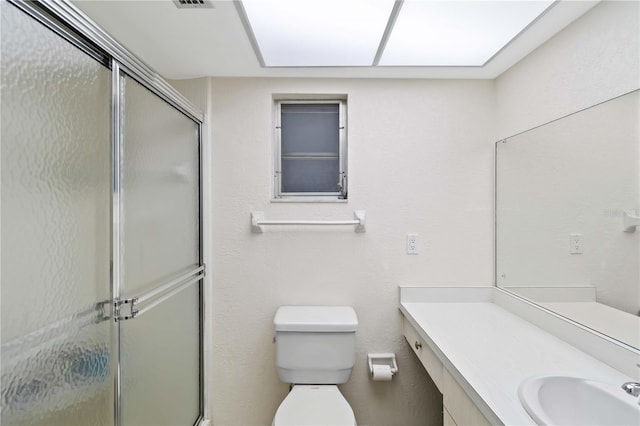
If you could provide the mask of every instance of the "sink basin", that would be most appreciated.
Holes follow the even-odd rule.
[[[524,408],[538,425],[640,425],[640,407],[638,403],[638,398],[625,393],[621,388],[622,383],[616,384],[588,380],[581,378],[561,376],[537,376],[525,380],[519,387],[518,394]]]

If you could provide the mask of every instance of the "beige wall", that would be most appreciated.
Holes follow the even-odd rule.
[[[288,304],[342,304],[354,306],[359,318],[357,362],[351,380],[341,387],[361,425],[397,425],[438,424],[441,420],[440,396],[402,337],[397,285],[426,282],[492,284],[492,164],[493,82],[487,81],[231,79],[211,79],[211,124],[213,145],[213,298],[213,422],[217,425],[244,425],[269,424],[288,387],[277,378],[272,319],[277,306]],[[272,161],[272,93],[347,93],[350,191],[348,204],[287,204],[270,202]],[[263,234],[251,234],[249,224],[250,210],[264,211],[267,219],[350,219],[356,209],[367,210],[367,233],[357,235],[352,229],[270,228]],[[373,383],[367,376],[366,353],[385,351],[397,353],[400,372],[391,383]],[[420,234],[420,255],[405,255],[405,241],[408,231]]]
[[[640,1],[603,1],[496,79],[497,130],[496,135],[500,138],[507,137],[631,91],[640,87]]]

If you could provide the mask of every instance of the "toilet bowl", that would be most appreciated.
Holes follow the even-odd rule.
[[[340,392],[336,385],[295,385],[280,405],[273,420],[273,426],[356,426],[356,421],[352,408]]]
[[[348,381],[355,363],[355,334],[358,322],[356,314],[352,307],[342,306],[282,306],[277,310],[274,320],[276,336],[276,361],[279,377],[283,382],[294,384],[290,392],[279,406],[272,424],[276,426],[356,426],[355,415],[350,405],[336,386]]]

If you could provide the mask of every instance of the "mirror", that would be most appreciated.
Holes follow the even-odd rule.
[[[640,350],[640,227],[632,226],[633,218],[640,216],[640,91],[632,92],[554,121],[496,143],[496,282],[498,286],[514,292],[546,308]],[[626,233],[622,223],[628,226]]]

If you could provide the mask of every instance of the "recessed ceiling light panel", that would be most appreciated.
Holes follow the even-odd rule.
[[[266,67],[277,67],[359,66],[370,66],[373,61],[395,1],[393,0],[243,0],[242,4]]]
[[[379,64],[390,66],[482,66],[547,9],[554,2],[545,0],[529,1],[433,1],[405,0],[388,40]]]

